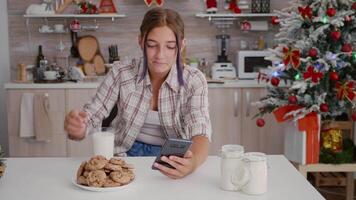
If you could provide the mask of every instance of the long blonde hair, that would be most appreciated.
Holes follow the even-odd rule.
[[[183,67],[181,55],[181,49],[182,41],[184,38],[184,25],[183,21],[180,16],[177,12],[171,9],[165,9],[157,7],[150,10],[146,13],[141,24],[140,29],[140,36],[143,40],[144,44],[144,51],[143,49],[144,57],[144,68],[143,73],[141,76],[142,80],[146,76],[147,72],[147,61],[146,46],[147,36],[152,29],[159,27],[166,26],[170,28],[175,35],[176,39],[177,53],[177,57],[176,61],[178,81],[180,85],[184,85],[183,74]]]

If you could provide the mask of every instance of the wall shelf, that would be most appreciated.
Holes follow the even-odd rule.
[[[55,14],[51,15],[23,15],[23,17],[28,19],[31,18],[111,18],[113,22],[115,18],[122,18],[127,16],[124,14]]]
[[[239,14],[231,13],[220,13],[212,14],[202,13],[198,13],[194,16],[204,18],[238,18],[255,17],[268,17],[277,16],[277,14],[273,13],[243,13]]]

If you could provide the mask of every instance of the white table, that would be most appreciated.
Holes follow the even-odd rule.
[[[217,157],[209,157],[205,163],[196,171],[184,179],[174,180],[168,178],[155,171],[151,170],[151,165],[154,159],[153,157],[129,157],[124,159],[129,163],[133,164],[135,168],[136,180],[129,185],[121,190],[112,192],[92,192],[81,189],[73,185],[71,181],[80,163],[89,158],[8,158],[6,173],[0,180],[0,200],[37,200],[42,199],[61,200],[65,199],[84,200],[116,200],[120,199],[131,200],[146,200],[150,199],[161,200],[167,199],[172,200],[184,199],[188,200],[192,199],[211,200],[229,199],[238,200],[286,200],[314,199],[312,200],[324,199],[307,181],[287,160],[283,155],[272,155],[268,157],[268,163],[269,167],[268,172],[268,191],[265,195],[255,196],[247,195],[240,192],[232,192],[224,191],[219,188],[220,164],[220,159]]]

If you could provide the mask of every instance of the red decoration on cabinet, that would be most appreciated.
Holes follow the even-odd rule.
[[[114,4],[112,0],[102,0],[100,1],[99,12],[102,13],[116,13],[117,11]]]

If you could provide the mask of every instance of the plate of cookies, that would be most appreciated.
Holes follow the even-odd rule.
[[[126,163],[123,159],[117,158],[112,158],[109,160],[102,156],[98,155],[94,156],[87,161],[82,162],[77,171],[76,177],[73,181],[73,184],[85,190],[102,192],[109,191],[113,191],[120,190],[128,185],[134,180],[135,176],[133,170],[133,165]]]

